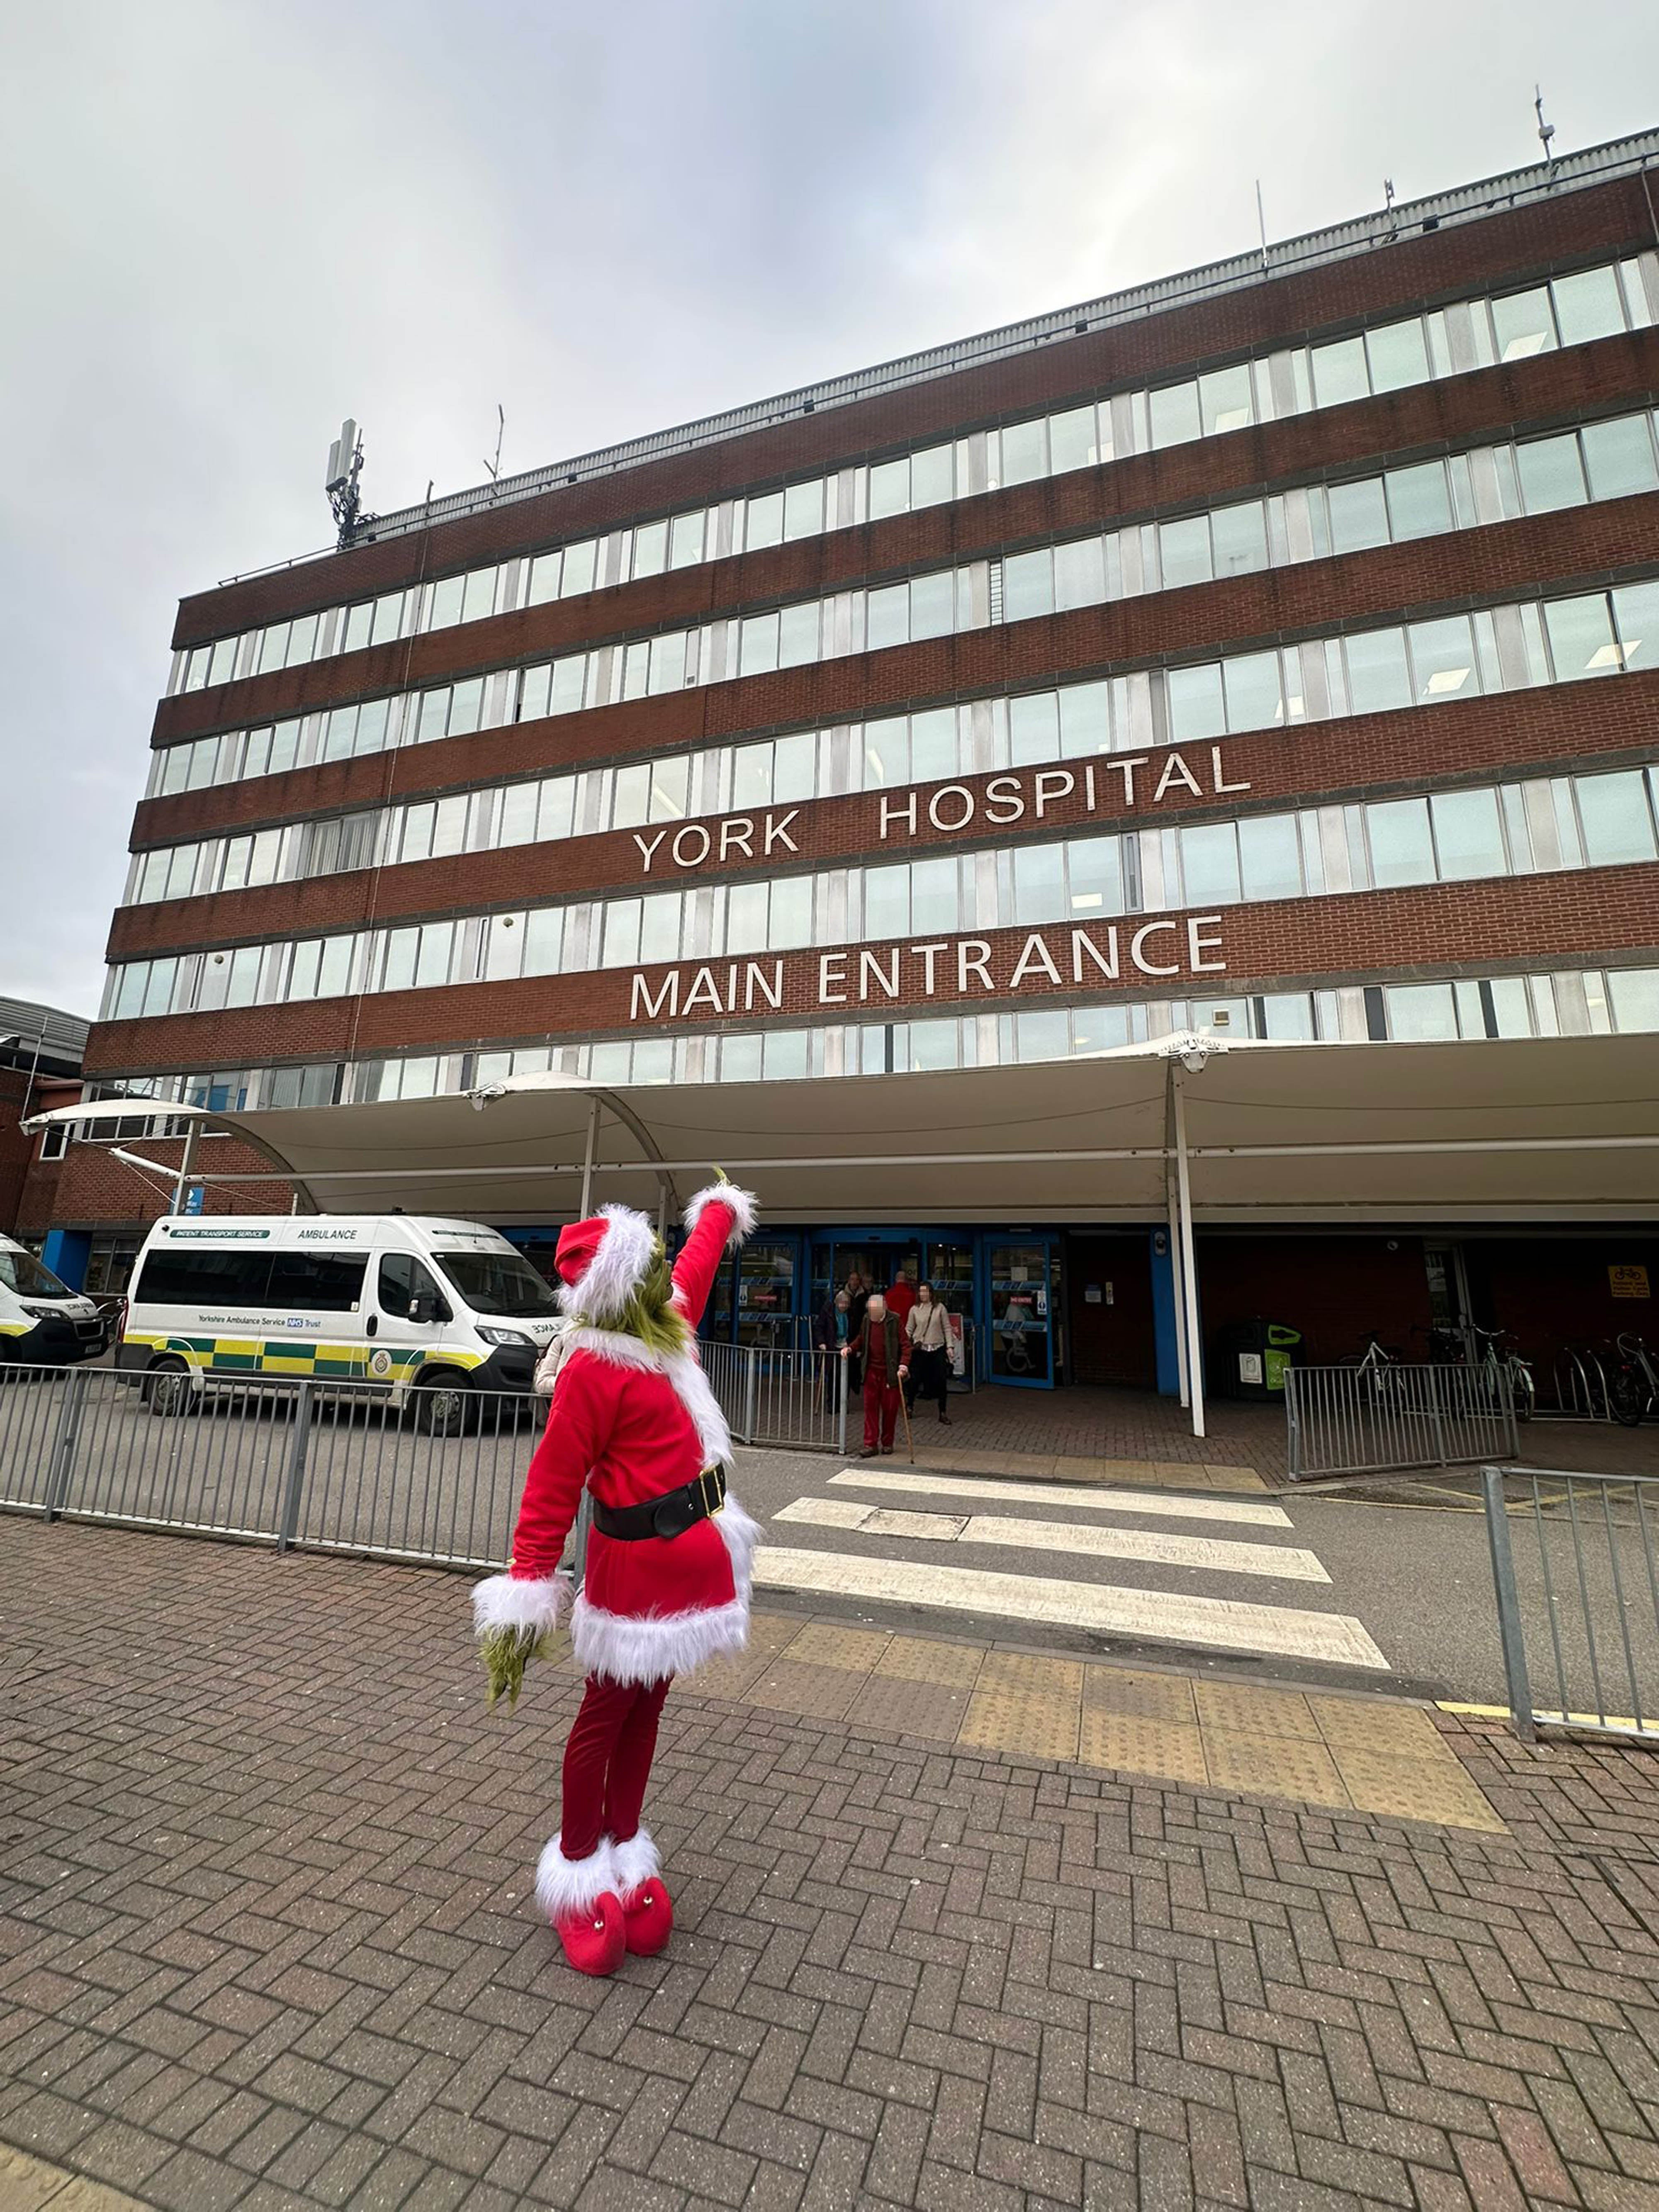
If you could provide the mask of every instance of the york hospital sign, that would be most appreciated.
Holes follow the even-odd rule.
[[[702,1012],[718,1018],[799,1007],[860,1006],[1012,994],[1025,987],[1057,988],[1206,975],[1226,971],[1218,914],[1048,926],[1023,934],[1001,929],[995,939],[963,934],[915,943],[788,952],[633,972],[629,1019],[650,1023]],[[928,843],[980,827],[1036,826],[1061,804],[1071,823],[1106,805],[1115,817],[1164,804],[1171,794],[1201,799],[1248,790],[1249,783],[1228,781],[1218,744],[1208,748],[1198,772],[1179,751],[1167,754],[1154,777],[1148,757],[1129,757],[990,776],[980,789],[963,782],[876,793],[882,842],[905,844],[929,832]],[[690,872],[740,856],[750,860],[800,850],[791,830],[801,810],[787,807],[633,835],[647,876]]]

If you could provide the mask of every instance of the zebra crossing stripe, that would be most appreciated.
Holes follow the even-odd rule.
[[[848,1468],[829,1478],[834,1486],[1069,1507],[1092,1511],[1123,1512],[1162,1518],[1214,1520],[1255,1526],[1291,1527],[1291,1516],[1278,1504],[1242,1500],[1231,1495],[1213,1497],[1166,1495],[1147,1490],[1103,1489],[1080,1484],[1057,1485],[899,1472],[870,1472]]]
[[[1237,1650],[1389,1672],[1389,1662],[1360,1622],[1351,1616],[1164,1592],[765,1545],[755,1553],[754,1581],[766,1588],[971,1613],[1005,1622],[1039,1622],[1146,1642]]]
[[[1000,1548],[1052,1551],[1173,1567],[1329,1583],[1331,1577],[1313,1553],[1304,1548],[1136,1529],[1124,1529],[984,1515],[957,1516],[915,1512],[893,1512],[852,1500],[801,1498],[773,1516],[773,1520],[830,1527],[866,1534],[988,1545]]]

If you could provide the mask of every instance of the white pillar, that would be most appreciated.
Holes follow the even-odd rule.
[[[599,1109],[598,1096],[592,1096],[589,1104],[579,1218],[585,1219],[590,1216],[592,1174]]]
[[[1168,1234],[1172,1287],[1175,1306],[1175,1334],[1177,1358],[1179,1401],[1183,1408],[1190,1403],[1189,1375],[1183,1290],[1184,1276],[1174,1164],[1166,1158],[1165,1170]]]
[[[1176,1067],[1172,1078],[1176,1155],[1176,1186],[1181,1239],[1182,1305],[1189,1364],[1193,1434],[1200,1438],[1205,1435],[1203,1369],[1194,1246],[1193,1219],[1182,1073]]]

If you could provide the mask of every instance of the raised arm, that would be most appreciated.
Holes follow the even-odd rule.
[[[688,1204],[683,1215],[687,1237],[673,1265],[674,1304],[694,1331],[701,1325],[723,1253],[740,1248],[755,1225],[757,1202],[752,1194],[723,1180],[696,1194]]]

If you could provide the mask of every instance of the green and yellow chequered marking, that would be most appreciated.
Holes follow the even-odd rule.
[[[430,1358],[448,1367],[471,1370],[483,1364],[483,1355],[463,1349],[414,1347],[395,1351],[371,1344],[343,1345],[289,1338],[252,1339],[130,1331],[124,1341],[184,1359],[194,1370],[220,1373],[247,1372],[295,1378],[356,1379],[394,1384],[409,1381]]]

